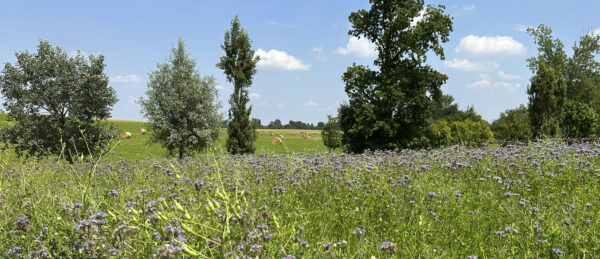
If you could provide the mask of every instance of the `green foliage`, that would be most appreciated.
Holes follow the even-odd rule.
[[[328,122],[325,124],[321,134],[324,145],[332,151],[341,146],[342,142],[342,134],[338,127],[339,123],[337,117],[328,116]]]
[[[596,136],[597,127],[598,123],[598,117],[592,108],[587,105],[588,104],[572,101],[568,101],[565,105],[563,118],[562,125],[562,130],[564,137],[575,138],[591,138]]]
[[[459,144],[466,145],[473,145],[478,146],[493,139],[494,136],[486,121],[473,121],[469,118],[464,120],[447,121],[445,120],[439,121],[431,125],[426,135],[429,140],[428,145],[435,147],[446,146]]]
[[[372,70],[365,66],[355,64],[347,69],[342,78],[345,83],[345,90],[349,98],[349,103],[340,107],[340,116],[341,127],[344,132],[343,142],[351,152],[361,152],[366,149],[393,149],[410,147],[414,141],[422,138],[433,112],[433,101],[442,97],[440,87],[448,78],[425,63],[429,50],[444,60],[442,44],[449,40],[449,35],[452,30],[452,21],[450,16],[443,14],[444,6],[425,6],[423,0],[371,0],[371,10],[360,10],[348,16],[353,28],[348,33],[356,37],[363,37],[374,43],[377,49],[378,55],[374,63],[378,70]],[[425,19],[415,21],[423,10]]]
[[[493,122],[491,128],[494,134],[495,139],[501,140],[514,141],[524,141],[528,140],[532,138],[532,133],[528,114],[528,110],[526,106],[520,104],[519,108],[506,110],[505,112],[501,113],[499,118]]]
[[[553,39],[551,29],[547,26],[541,25],[536,29],[528,29],[538,47],[539,55],[528,59],[530,69],[534,74],[531,80],[531,84],[528,89],[529,99],[529,112],[533,134],[533,137],[558,136],[591,136],[590,122],[593,121],[592,116],[582,104],[592,109],[596,115],[600,110],[600,64],[594,56],[600,53],[600,35],[585,35],[580,38],[579,44],[575,43],[572,57],[568,57],[564,51],[562,42],[558,39]],[[586,123],[570,124],[560,121],[564,120],[586,120]],[[577,114],[586,117],[575,118]],[[569,101],[570,107],[563,106]],[[563,112],[571,112],[568,116]],[[579,129],[573,127],[585,127]]]
[[[434,102],[433,117],[433,121],[437,121],[448,118],[459,112],[458,104],[456,103],[455,102],[455,98],[450,95],[444,94],[440,99],[440,100]]]
[[[567,61],[565,72],[565,77],[567,81],[567,97],[571,100],[586,104],[592,108],[597,114],[600,113],[600,63],[596,59],[596,55],[600,53],[600,35],[594,35],[586,34],[580,38],[579,43],[573,46],[573,56]]]
[[[71,58],[61,47],[53,47],[49,42],[41,40],[37,48],[37,53],[30,54],[26,51],[16,53],[16,64],[5,63],[0,80],[0,92],[5,99],[4,106],[9,113],[8,118],[15,123],[12,127],[3,128],[1,134],[2,141],[12,146],[19,156],[36,156],[54,154],[63,154],[68,161],[72,162],[75,156],[96,154],[117,135],[113,128],[107,128],[102,120],[109,117],[111,108],[117,101],[114,89],[108,86],[108,78],[104,73],[103,55],[84,57],[80,52]]]
[[[234,91],[231,96],[229,101],[230,105],[229,114],[228,130],[227,151],[233,154],[252,153],[255,151],[254,143],[256,139],[256,125],[250,121],[250,116],[252,107],[246,107],[249,101],[248,90],[252,83],[252,79],[256,71],[256,67],[259,57],[254,57],[254,52],[251,48],[251,42],[247,33],[241,26],[238,16],[236,15],[231,22],[231,28],[226,31],[224,43],[221,47],[225,52],[225,55],[220,58],[220,62],[215,65],[219,68],[222,69],[228,81],[234,85]]]
[[[150,140],[153,143],[160,143],[167,150],[170,155],[177,155],[180,159],[189,152],[202,150],[209,146],[218,139],[221,117],[218,111],[218,106],[215,102],[217,92],[215,88],[216,84],[213,77],[202,77],[195,69],[196,63],[185,50],[184,41],[179,39],[176,47],[173,48],[171,54],[165,63],[157,64],[157,70],[152,72],[149,77],[148,88],[146,92],[147,98],[142,98],[139,102],[142,108],[142,114],[149,120],[148,126],[152,133]]]

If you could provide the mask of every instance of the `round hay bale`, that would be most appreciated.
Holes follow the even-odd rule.
[[[124,132],[121,134],[121,138],[124,139],[128,139],[132,137],[130,136],[132,136],[130,132]]]
[[[269,136],[273,136],[273,133],[269,133]]]
[[[282,139],[278,137],[276,137],[272,139],[272,144],[275,145],[280,145],[282,143]]]
[[[139,134],[144,135],[146,132],[146,130],[142,128],[141,127],[138,131]]]
[[[277,134],[277,137],[283,140],[284,139],[283,135],[279,134]]]
[[[306,134],[302,134],[304,135],[302,136],[304,140],[308,140],[307,141],[311,139],[312,138],[308,135]]]

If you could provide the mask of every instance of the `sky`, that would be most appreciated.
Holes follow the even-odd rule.
[[[327,115],[335,115],[340,104],[347,100],[341,75],[354,63],[372,66],[376,54],[371,43],[348,35],[350,13],[370,6],[368,0],[327,0],[282,1],[278,0],[164,1],[17,1],[2,1],[0,9],[0,63],[15,62],[14,52],[27,50],[34,53],[41,38],[71,53],[100,54],[105,56],[105,72],[110,78],[110,84],[116,91],[119,101],[113,106],[112,117],[122,119],[145,120],[135,100],[145,95],[149,73],[156,70],[157,64],[164,62],[179,37],[185,39],[187,51],[197,63],[197,69],[202,76],[215,76],[223,115],[229,106],[227,100],[234,89],[216,64],[224,53],[220,47],[232,18],[237,14],[252,41],[252,47],[261,58],[250,92],[252,116],[261,120],[263,125],[278,118],[285,123],[290,120],[314,123],[326,120]],[[545,24],[552,28],[554,36],[562,40],[569,56],[573,45],[583,34],[600,33],[600,1],[584,0],[513,0],[493,1],[459,0],[425,1],[433,5],[441,4],[446,6],[445,12],[453,17],[453,29],[449,42],[444,44],[446,60],[441,60],[432,54],[427,63],[450,78],[442,88],[444,93],[451,94],[462,109],[473,106],[488,122],[498,118],[500,113],[527,103],[526,91],[531,75],[525,59],[538,54],[532,38],[525,32],[525,28]]]

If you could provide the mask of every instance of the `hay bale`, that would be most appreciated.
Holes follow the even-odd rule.
[[[121,134],[121,138],[124,139],[128,139],[132,137],[130,136],[132,136],[130,132],[124,132]]]
[[[282,141],[284,139],[283,135],[279,134],[277,134],[277,137],[281,139]]]
[[[272,144],[275,145],[280,145],[283,141],[281,138],[277,137],[276,137],[272,139]]]
[[[303,136],[302,136],[304,140],[308,140],[307,141],[311,139],[311,137],[307,134],[303,134]]]
[[[146,130],[142,128],[141,127],[138,131],[139,134],[144,135],[146,132]]]
[[[269,136],[273,136],[273,133],[269,133]]]

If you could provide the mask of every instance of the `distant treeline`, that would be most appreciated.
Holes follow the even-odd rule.
[[[252,121],[256,128],[263,129],[295,129],[318,130],[323,130],[325,126],[325,122],[318,122],[316,125],[311,123],[307,123],[300,121],[295,121],[291,120],[286,124],[282,124],[281,120],[277,119],[268,123],[267,125],[263,125],[260,119],[253,118]],[[222,126],[226,128],[227,122],[226,120],[222,122]]]

